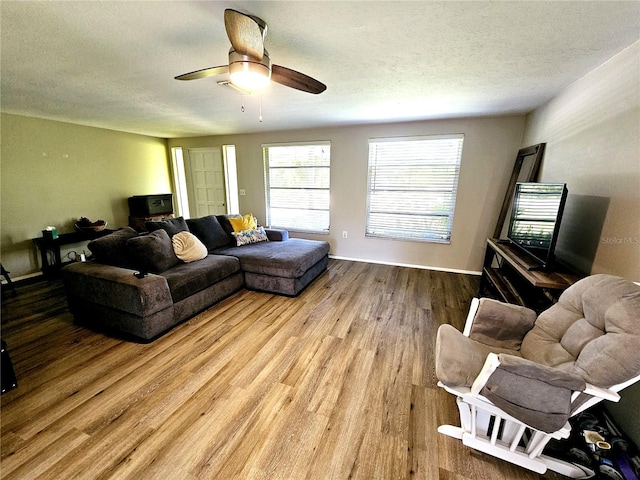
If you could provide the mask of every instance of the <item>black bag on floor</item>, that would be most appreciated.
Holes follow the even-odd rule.
[[[0,380],[1,386],[1,393],[4,393],[17,387],[17,380],[14,372],[12,363],[7,349],[7,345],[5,341],[1,340],[0,366],[1,374]]]

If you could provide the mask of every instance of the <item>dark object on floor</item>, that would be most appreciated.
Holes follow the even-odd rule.
[[[570,419],[572,430],[569,438],[562,440],[552,440],[545,449],[545,454],[587,467],[596,473],[594,479],[603,480],[637,480],[640,473],[640,453],[637,446],[630,440],[600,404]]]
[[[5,341],[1,339],[1,354],[0,352],[1,377],[0,381],[1,385],[1,392],[2,394],[13,389],[17,387],[17,380],[15,375],[10,357],[7,349],[7,345]]]
[[[10,272],[6,270],[2,264],[0,262],[0,275],[4,276],[5,279],[9,287],[14,294],[16,293],[16,290],[12,280],[11,281],[10,275],[9,277]]]

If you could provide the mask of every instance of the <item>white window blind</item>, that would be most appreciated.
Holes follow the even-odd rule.
[[[368,189],[367,205],[366,235],[369,236],[450,243],[457,188],[464,136],[460,134],[419,137],[373,139],[369,141]]]
[[[265,170],[267,217],[266,221],[269,226],[319,233],[328,233],[330,224],[330,142],[317,142],[312,143],[281,144],[263,145],[263,151]]]

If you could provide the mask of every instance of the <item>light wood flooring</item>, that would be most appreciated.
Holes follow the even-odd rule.
[[[436,427],[443,423],[458,423],[454,398],[436,386],[433,357],[436,327],[447,322],[461,329],[471,297],[477,293],[479,277],[397,267],[331,260],[327,270],[296,299],[243,290],[148,344],[133,343],[74,324],[59,281],[19,286],[17,295],[4,294],[2,305],[2,337],[7,341],[20,387],[1,396],[1,479],[167,479],[178,480],[211,479],[327,480],[336,479],[388,480],[420,479],[449,480],[517,480],[565,478],[554,474],[537,475],[463,446],[459,441],[437,434]]]

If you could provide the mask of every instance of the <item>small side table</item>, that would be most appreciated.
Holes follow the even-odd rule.
[[[56,239],[41,237],[33,238],[32,240],[40,252],[42,264],[42,269],[43,273],[46,278],[54,278],[58,273],[62,265],[61,253],[60,246],[65,245],[79,243],[92,240],[103,237],[115,231],[106,229],[98,232],[75,232],[60,234]],[[54,262],[49,264],[48,252],[52,252],[54,256]]]

